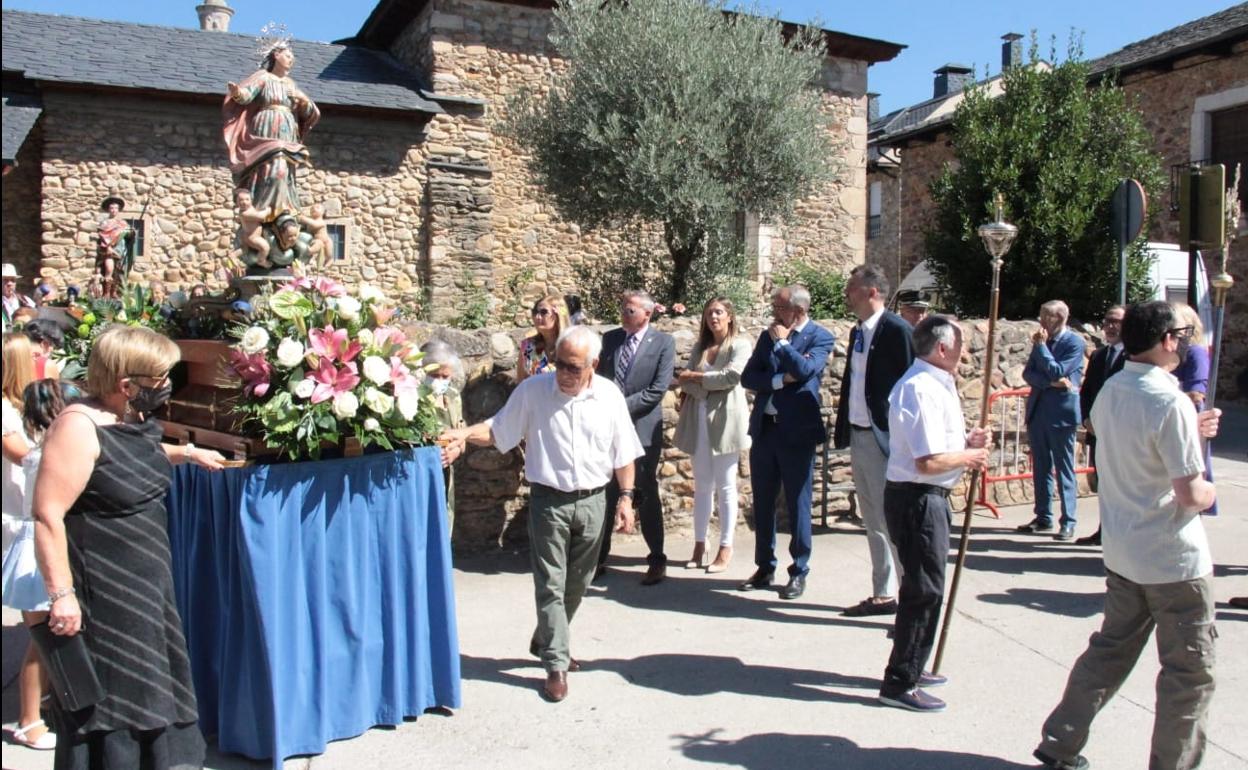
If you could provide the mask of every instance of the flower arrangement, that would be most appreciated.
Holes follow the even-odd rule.
[[[231,365],[244,383],[243,396],[235,410],[244,417],[243,427],[258,427],[267,445],[291,460],[320,458],[323,445],[336,446],[345,438],[354,437],[364,449],[374,445],[387,450],[431,443],[440,430],[434,401],[419,366],[422,355],[398,328],[385,325],[393,314],[381,290],[365,284],[352,296],[344,285],[325,277],[300,277],[270,295],[254,298],[252,320],[231,331],[238,341],[231,349]]]
[[[87,363],[96,339],[111,324],[122,323],[134,326],[145,326],[163,334],[170,330],[170,321],[155,300],[151,291],[137,284],[129,284],[118,299],[96,298],[70,304],[64,309],[76,323],[67,330],[61,360],[61,376],[66,379],[85,379]]]

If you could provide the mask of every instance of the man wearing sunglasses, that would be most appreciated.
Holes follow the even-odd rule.
[[[1090,417],[1093,406],[1106,380],[1121,370],[1126,361],[1121,338],[1121,326],[1126,311],[1123,305],[1114,305],[1105,312],[1102,327],[1105,345],[1094,353],[1089,362],[1080,395],[1080,407],[1083,425],[1087,433],[1087,445],[1089,453],[1089,466],[1096,467],[1096,457],[1097,441]],[[1101,531],[1099,527],[1094,534],[1079,538],[1075,542],[1079,545],[1101,545]],[[1099,481],[1095,472],[1088,478],[1094,493],[1099,487]]]
[[[1078,770],[1090,766],[1079,752],[1086,745],[1092,720],[1123,684],[1155,628],[1161,669],[1156,685],[1157,698],[1149,767],[1185,770],[1200,766],[1206,743],[1207,710],[1214,691],[1214,604],[1210,582],[1213,564],[1200,513],[1215,502],[1215,486],[1203,478],[1204,458],[1201,439],[1216,436],[1220,409],[1199,413],[1171,374],[1183,358],[1194,331],[1192,327],[1175,328],[1176,315],[1168,303],[1157,301],[1129,307],[1123,320],[1122,339],[1128,360],[1122,371],[1107,380],[1090,415],[1097,437],[1114,451],[1103,453],[1099,461],[1101,516],[1107,584],[1103,624],[1072,668],[1062,700],[1042,727],[1042,741],[1033,754],[1048,767]]]
[[[571,326],[560,333],[555,348],[555,371],[531,376],[522,381],[496,416],[469,427],[445,431],[439,441],[449,448],[462,450],[463,444],[492,445],[504,454],[525,441],[525,475],[530,485],[528,528],[538,622],[530,643],[530,653],[540,658],[547,673],[542,692],[548,701],[561,702],[568,693],[567,673],[580,670],[580,665],[570,654],[570,625],[596,567],[605,522],[614,522],[619,532],[633,532],[632,498],[635,460],[643,454],[623,396],[613,382],[594,374],[602,348],[600,336],[587,326]],[[607,515],[605,487],[613,478],[619,490],[613,517]]]

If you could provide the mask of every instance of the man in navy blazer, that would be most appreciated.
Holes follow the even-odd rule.
[[[750,452],[756,535],[755,560],[757,570],[739,589],[748,590],[770,587],[776,568],[775,546],[776,534],[775,503],[780,487],[784,489],[791,531],[789,582],[780,592],[781,598],[794,599],[803,594],[811,549],[811,515],[813,460],[816,446],[828,438],[821,413],[820,378],[834,345],[834,335],[809,319],[810,292],[799,284],[781,288],[772,296],[773,322],[761,335],[741,377],[742,386],[756,393],[749,423],[749,434],[753,441]]]
[[[656,303],[646,292],[634,290],[623,293],[621,307],[621,327],[605,332],[597,373],[615,383],[623,393],[633,422],[645,454],[635,461],[635,505],[644,539],[649,549],[647,573],[641,581],[643,585],[652,585],[664,580],[666,568],[663,510],[658,488],[657,473],[662,448],[663,430],[662,401],[674,374],[675,350],[673,337],[650,326],[649,321]],[[603,572],[610,551],[613,523],[605,523],[597,575]],[[613,511],[621,492],[613,479],[606,489],[608,509]]]
[[[893,387],[913,363],[912,328],[902,317],[885,309],[885,299],[889,293],[888,280],[882,269],[874,265],[859,265],[852,270],[845,288],[846,301],[859,320],[850,333],[847,356],[837,408],[834,443],[837,449],[850,448],[854,487],[867,536],[872,565],[872,595],[843,612],[849,616],[888,615],[896,613],[899,581],[896,557],[884,513],[884,502],[889,436],[888,429],[889,395]]]
[[[1079,394],[1086,349],[1084,340],[1066,327],[1070,311],[1064,301],[1052,300],[1042,305],[1039,318],[1040,328],[1033,336],[1033,347],[1023,373],[1024,379],[1031,389],[1026,404],[1026,416],[1033,468],[1035,518],[1017,529],[1022,532],[1036,533],[1053,530],[1051,506],[1052,474],[1057,474],[1062,516],[1056,539],[1062,541],[1073,540],[1076,517],[1076,490],[1074,459],[1076,433],[1080,420]]]
[[[1086,432],[1089,455],[1089,464],[1095,469],[1096,463],[1095,457],[1097,440],[1090,419],[1090,412],[1101,389],[1107,379],[1122,369],[1126,359],[1121,338],[1121,328],[1125,313],[1125,306],[1115,305],[1105,311],[1102,328],[1105,342],[1105,346],[1094,352],[1089,361],[1080,394],[1080,404],[1082,423]],[[1101,531],[1099,527],[1094,534],[1079,538],[1075,542],[1080,545],[1101,545]],[[1092,490],[1098,491],[1099,480],[1095,472],[1088,477]]]

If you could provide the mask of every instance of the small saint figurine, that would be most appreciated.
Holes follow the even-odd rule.
[[[304,230],[312,236],[312,243],[309,252],[314,264],[322,266],[327,265],[332,258],[333,248],[324,217],[325,212],[323,204],[318,203],[311,206],[309,215],[300,216],[299,220]]]
[[[96,274],[100,280],[100,291],[102,296],[116,298],[120,293],[120,277],[124,277],[128,268],[127,262],[134,231],[121,215],[125,205],[124,200],[117,196],[109,196],[102,201],[100,210],[108,215],[99,223],[97,242],[97,267]]]
[[[253,203],[251,192],[245,188],[240,188],[235,191],[235,199],[240,224],[237,239],[243,261],[259,267],[268,268],[271,264],[268,259],[270,244],[265,234],[263,225],[272,212],[270,208],[256,208]]]

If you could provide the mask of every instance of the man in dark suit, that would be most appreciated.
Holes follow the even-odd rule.
[[[846,302],[860,321],[850,332],[847,357],[838,404],[833,443],[837,449],[850,448],[854,487],[865,528],[872,562],[872,595],[844,611],[847,616],[888,615],[897,612],[898,578],[894,548],[889,536],[883,505],[887,461],[889,393],[913,362],[911,327],[902,317],[886,310],[884,304],[890,288],[883,270],[874,265],[859,265],[852,270],[845,289]]]
[[[1114,305],[1105,312],[1103,319],[1103,331],[1105,346],[1096,351],[1090,359],[1080,394],[1080,406],[1082,422],[1087,436],[1086,442],[1089,450],[1089,465],[1095,468],[1096,439],[1090,419],[1090,412],[1102,386],[1109,377],[1121,370],[1126,360],[1121,339],[1121,328],[1126,308],[1121,305]],[[1101,545],[1101,527],[1094,534],[1075,540],[1078,545]],[[1089,479],[1093,492],[1098,491],[1099,479],[1094,471]]]
[[[1066,328],[1070,310],[1062,300],[1052,300],[1041,306],[1040,327],[1033,336],[1033,347],[1023,373],[1024,380],[1031,388],[1026,405],[1028,438],[1032,454],[1035,516],[1031,522],[1018,528],[1020,532],[1036,533],[1053,530],[1051,507],[1052,475],[1056,470],[1062,516],[1056,540],[1068,541],[1074,538],[1077,493],[1074,469],[1075,438],[1080,419],[1079,394],[1086,348],[1083,338]]]
[[[666,568],[663,510],[658,488],[657,473],[662,448],[663,428],[662,401],[673,376],[675,356],[674,339],[669,335],[651,327],[649,321],[656,302],[644,291],[628,291],[623,294],[621,308],[621,327],[604,334],[597,374],[616,383],[624,394],[629,411],[645,454],[635,462],[635,507],[638,512],[642,533],[649,549],[647,570],[641,585],[652,585],[664,580]],[[603,575],[611,544],[611,526],[608,522],[605,528],[596,577]],[[607,510],[614,510],[620,491],[613,480],[607,487]]]
[[[781,598],[794,599],[803,594],[811,549],[811,511],[813,464],[815,447],[827,438],[821,413],[820,378],[834,344],[834,335],[809,319],[810,293],[798,284],[779,289],[772,297],[773,323],[761,335],[741,377],[742,386],[756,393],[748,427],[751,438],[750,461],[756,534],[755,562],[758,569],[739,589],[746,590],[770,587],[776,567],[775,546],[776,535],[775,498],[783,486],[791,530],[790,549],[793,563],[789,568],[790,581],[780,592]]]

